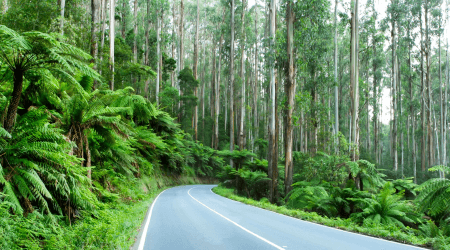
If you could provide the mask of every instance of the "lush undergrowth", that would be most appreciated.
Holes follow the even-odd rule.
[[[450,239],[447,237],[438,236],[433,238],[422,236],[418,230],[407,227],[403,228],[398,227],[392,224],[388,225],[384,225],[377,223],[365,223],[360,226],[357,222],[350,218],[346,219],[339,218],[329,218],[325,216],[321,216],[315,212],[308,212],[297,209],[290,209],[285,206],[279,206],[269,203],[267,199],[263,198],[259,201],[237,195],[234,189],[223,187],[221,185],[212,189],[217,194],[225,197],[234,200],[250,205],[268,210],[285,215],[296,218],[344,230],[372,236],[394,241],[423,247],[427,247],[435,249],[449,249],[450,245]]]
[[[103,203],[93,212],[82,212],[73,224],[62,217],[44,215],[36,210],[26,217],[11,214],[5,206],[0,206],[0,249],[119,249],[128,249],[134,244],[139,228],[152,201],[162,191],[172,186],[179,185],[205,183],[211,183],[211,179],[204,179],[185,176],[175,177],[161,176],[157,178],[143,178],[129,187],[133,191],[131,196],[117,197],[113,200]]]

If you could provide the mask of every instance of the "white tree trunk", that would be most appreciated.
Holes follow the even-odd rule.
[[[132,62],[137,63],[138,54],[137,49],[137,42],[138,24],[137,16],[138,4],[138,0],[134,0],[134,35],[133,48],[133,52],[134,58],[133,56],[134,61]]]
[[[115,0],[110,0],[110,28],[109,32],[110,38],[110,61],[109,59],[111,74],[110,89],[114,91],[114,59],[115,31]]]
[[[231,26],[230,55],[230,104],[229,102],[230,108],[230,152],[234,151],[234,106],[234,53],[235,46],[234,35],[234,19],[235,11],[234,0],[231,0]],[[231,158],[230,161],[230,166],[233,167],[233,162]]]
[[[277,182],[278,176],[277,161],[277,157],[276,153],[277,145],[275,125],[276,121],[276,107],[275,68],[275,48],[274,48],[276,39],[275,35],[276,9],[276,0],[270,0],[269,17],[270,21],[269,30],[270,43],[269,48],[270,48],[268,64],[269,70],[269,84],[270,104],[269,113],[270,117],[269,124],[268,165],[268,175],[271,180],[269,187],[269,199],[271,203],[275,202],[276,196]]]
[[[156,99],[156,104],[159,105],[159,98],[160,78],[160,60],[161,56],[160,45],[160,31],[161,25],[159,15],[160,15],[160,11],[159,9],[155,12],[157,13],[156,22],[156,28],[157,48],[157,67],[156,72],[157,70],[156,83],[155,95]]]
[[[101,24],[101,33],[100,52],[100,62],[104,61],[103,60],[103,52],[105,40],[106,22],[106,20],[107,0],[101,0],[101,18],[100,16]],[[102,73],[102,71],[101,66],[99,70],[100,76]]]
[[[245,70],[245,59],[246,55],[245,50],[245,43],[246,39],[244,30],[245,20],[245,11],[247,6],[246,0],[242,0],[243,8],[243,10],[241,14],[241,37],[240,41],[241,45],[241,69],[240,74],[242,86],[241,84],[241,112],[239,132],[239,144],[240,150],[244,150],[244,145],[245,135],[244,131],[245,109],[245,91],[246,87]]]
[[[61,18],[60,23],[60,29],[61,35],[64,35],[64,23],[65,17],[64,19],[65,7],[65,0],[61,0],[60,13]],[[4,13],[6,13],[7,7],[7,0],[4,0]]]
[[[199,11],[200,9],[199,0],[197,0],[197,11],[196,22],[195,31],[194,52],[194,60],[193,71],[193,75],[196,80],[198,80],[198,60],[199,48],[198,50],[199,44],[198,46],[199,38]],[[196,101],[196,103],[194,113],[193,127],[194,131],[194,136],[195,140],[198,140],[198,106]],[[199,97],[198,94],[198,87],[194,87],[194,96]]]
[[[352,96],[353,106],[352,104],[351,126],[351,139],[350,141],[354,143],[354,148],[352,152],[352,159],[355,160],[357,159],[358,145],[358,128],[357,124],[358,118],[359,96],[359,91],[358,66],[358,0],[352,0],[352,27],[351,50],[351,82],[353,94]]]
[[[338,0],[335,0],[335,14],[334,21],[335,29],[334,44],[335,48],[334,53],[334,80],[335,88],[334,86],[335,110],[335,126],[334,131],[336,136],[335,143],[335,153],[338,153],[338,141],[337,135],[339,131],[339,108],[338,83],[337,79],[338,59],[338,52],[337,35],[338,37],[337,28],[337,12]]]

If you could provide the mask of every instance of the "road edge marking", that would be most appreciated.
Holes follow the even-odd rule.
[[[249,233],[263,241],[267,243],[280,250],[285,250],[285,249],[266,239],[247,229],[235,222],[221,214],[214,210],[210,208],[195,198],[190,194],[190,191],[196,187],[192,187],[194,188],[189,189],[187,193],[193,199],[211,211],[215,213],[228,221],[232,223],[236,226]]]
[[[147,220],[145,224],[143,232],[139,243],[138,250],[143,250],[145,244],[148,228],[152,214],[152,211],[155,204],[160,195],[166,191],[167,189],[163,191],[153,200],[152,205],[150,209],[149,216],[148,214]]]
[[[258,207],[238,201],[220,195],[213,192],[211,187],[210,191],[214,194],[218,196],[241,204],[246,205],[263,210],[269,212],[289,218],[293,219],[312,224],[332,229],[357,235],[374,239],[388,242],[411,247],[423,250],[428,250],[428,248],[425,248],[409,244],[393,241],[388,240],[383,238],[379,238],[374,236],[367,235],[349,231],[338,228],[333,227],[310,221],[305,220],[293,217],[279,213],[273,211]]]

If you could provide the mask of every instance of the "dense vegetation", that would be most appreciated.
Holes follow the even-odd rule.
[[[16,1],[1,0],[0,9],[0,248],[94,248],[126,248],[131,245],[138,226],[152,197],[166,186],[220,180],[226,188],[221,193],[234,198],[234,193],[247,198],[237,198],[286,214],[350,230],[444,249],[450,247],[450,186],[447,148],[449,64],[448,49],[441,46],[448,18],[447,1],[392,0],[386,7],[372,0],[360,4],[358,0],[342,1],[247,1],[97,0],[52,1],[48,0]]]

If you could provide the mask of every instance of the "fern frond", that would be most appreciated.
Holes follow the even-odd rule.
[[[12,138],[11,137],[11,135],[2,127],[0,127],[0,137]]]
[[[20,203],[18,198],[15,193],[12,186],[11,186],[10,182],[6,181],[4,184],[4,186],[3,191],[6,196],[5,196],[4,200],[9,202],[11,205],[11,207],[14,212],[19,214],[23,214],[23,210]]]

